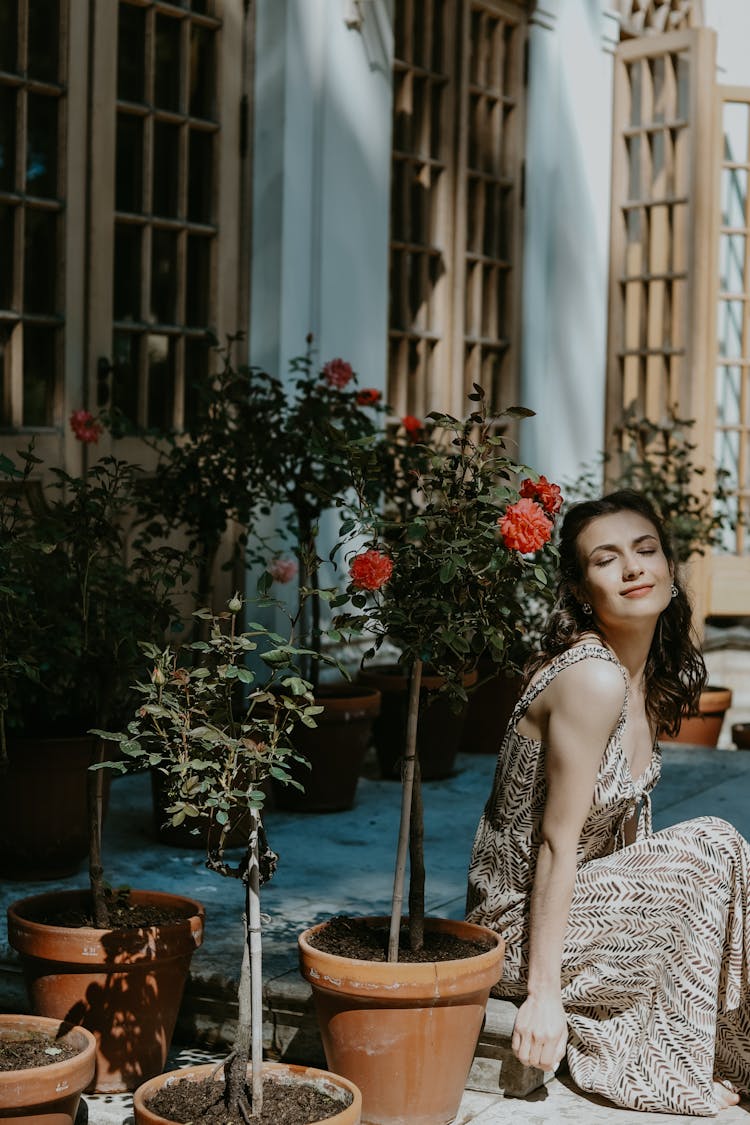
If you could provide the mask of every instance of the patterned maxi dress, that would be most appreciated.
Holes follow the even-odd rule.
[[[532,702],[562,668],[591,657],[612,661],[622,670],[627,686],[622,710],[599,765],[592,804],[578,844],[578,866],[562,957],[562,997],[569,1028],[567,1059],[576,1085],[632,1109],[710,1116],[718,1112],[712,1089],[714,1073],[750,1091],[750,912],[748,901],[750,846],[728,822],[712,817],[700,817],[652,834],[650,796],[660,772],[658,745],[644,774],[633,780],[621,743],[628,702],[628,674],[611,652],[597,643],[583,643],[557,656],[518,701],[503,741],[491,794],[479,825],[470,863],[467,918],[502,932],[507,944],[503,980],[493,991],[500,996],[524,996],[527,977],[529,904],[546,790],[543,743],[520,734],[516,726]],[[625,822],[641,809],[635,843],[624,846]]]

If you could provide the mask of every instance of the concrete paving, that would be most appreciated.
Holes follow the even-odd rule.
[[[342,814],[300,815],[273,810],[268,815],[269,842],[280,855],[279,872],[264,891],[265,933],[265,980],[267,987],[296,981],[296,935],[304,928],[335,913],[359,914],[388,913],[399,801],[399,785],[377,779],[372,765],[359,782],[355,808]],[[214,1045],[231,1033],[231,1010],[226,995],[237,975],[241,945],[241,887],[205,870],[200,851],[170,848],[154,839],[149,780],[144,774],[115,779],[104,836],[106,874],[111,883],[187,893],[205,902],[207,913],[206,941],[195,957],[189,993],[214,995],[213,1007],[200,1023],[201,1055],[212,1046],[206,1022],[214,1024]],[[476,824],[491,784],[495,760],[485,755],[460,755],[452,778],[425,783],[427,906],[429,913],[455,917],[462,915],[468,857]],[[663,776],[653,798],[656,829],[700,814],[723,816],[750,838],[750,753],[665,746]],[[694,1118],[620,1110],[576,1090],[567,1079],[557,1079],[522,1101],[467,1090],[455,1125],[527,1122],[537,1125],[656,1122],[689,1122]],[[53,884],[6,883],[0,890],[0,1011],[26,1010],[15,954],[6,946],[5,907],[16,899],[51,888]],[[77,1125],[132,1125],[132,1102],[128,1096],[86,1096]],[[719,1120],[727,1125],[749,1122],[750,1104],[723,1112]],[[195,1049],[187,1057],[184,1037],[189,1021],[181,1021],[183,1041],[176,1044],[170,1061],[179,1064],[194,1060]],[[83,883],[84,871],[53,885],[71,889]]]

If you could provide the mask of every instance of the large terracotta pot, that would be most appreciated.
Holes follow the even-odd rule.
[[[0,1121],[28,1125],[74,1125],[82,1092],[89,1084],[94,1073],[96,1046],[94,1036],[84,1028],[63,1023],[58,1020],[32,1015],[0,1015],[0,1043],[4,1039],[16,1039],[31,1035],[45,1034],[76,1047],[79,1053],[71,1058],[45,1066],[12,1071],[0,1071]]]
[[[386,963],[345,958],[317,950],[308,939],[327,923],[313,927],[299,936],[301,973],[311,985],[328,1067],[352,1080],[362,1092],[363,1104],[362,1120],[367,1125],[445,1125],[457,1114],[480,1033],[490,990],[501,977],[505,942],[491,930],[470,923],[429,918],[425,929],[447,932],[461,939],[491,941],[491,951],[462,960],[419,963]],[[387,918],[367,919],[377,926],[387,925]]]
[[[88,852],[87,778],[96,740],[90,736],[69,738],[14,738],[8,740],[8,768],[3,774],[0,786],[0,876],[20,880],[60,878],[74,873]],[[108,771],[104,772],[105,793],[109,783]]]
[[[468,753],[498,754],[507,726],[520,695],[523,679],[521,675],[497,669],[497,665],[491,663],[479,667],[479,683],[471,690],[462,733],[461,751]]]
[[[460,744],[466,712],[465,708],[457,714],[452,711],[445,697],[427,698],[444,684],[444,677],[428,673],[422,675],[417,743],[422,779],[429,780],[444,778],[452,773]],[[359,674],[361,682],[377,689],[383,694],[380,714],[373,724],[373,739],[383,779],[396,779],[400,777],[400,762],[404,751],[408,705],[408,678],[400,665],[366,668]],[[464,675],[463,687],[470,688],[478,679],[476,671]]]
[[[362,1101],[360,1092],[353,1083],[335,1074],[314,1068],[282,1063],[263,1063],[264,1072],[283,1082],[299,1081],[318,1086],[327,1094],[337,1100],[345,1100],[347,1093],[352,1095],[352,1102],[332,1117],[325,1119],[324,1125],[359,1125],[361,1118]],[[135,1125],[164,1125],[167,1120],[148,1109],[145,1103],[164,1085],[181,1080],[200,1081],[216,1071],[215,1063],[185,1068],[155,1077],[138,1089],[134,1096],[134,1111]],[[220,1072],[216,1077],[220,1081],[222,1077]],[[248,1078],[252,1071],[248,1066]]]
[[[193,952],[203,940],[204,909],[200,903],[184,897],[158,892],[130,891],[132,902],[181,912],[185,917],[164,925],[131,930],[78,928],[46,924],[38,920],[61,908],[77,908],[89,898],[86,891],[64,891],[33,896],[13,903],[8,910],[9,942],[19,953],[33,1012],[84,1026],[94,1033],[97,1039],[96,1070],[91,1089],[101,1092],[118,1092],[135,1089],[140,1083],[163,1070]]]
[[[701,692],[699,703],[699,715],[683,719],[677,735],[672,738],[660,737],[660,741],[711,747],[717,746],[725,714],[732,704],[732,692],[728,688],[710,685]]]
[[[371,740],[373,727],[381,708],[381,692],[374,688],[361,685],[337,684],[323,685],[316,690],[315,703],[323,707],[323,712],[315,716],[316,728],[308,728],[300,724],[295,727],[292,738],[295,749],[309,761],[310,768],[292,764],[292,775],[304,788],[303,792],[292,786],[274,782],[273,790],[276,807],[284,810],[304,812],[333,812],[351,808],[354,802],[357,783],[363,761]]]

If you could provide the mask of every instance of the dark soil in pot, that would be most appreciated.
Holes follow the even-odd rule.
[[[0,1071],[14,1071],[47,1066],[72,1058],[80,1053],[80,1047],[43,1032],[35,1031],[23,1031],[14,1033],[5,1033],[0,1036]]]
[[[360,919],[335,916],[323,928],[309,938],[310,944],[323,952],[363,961],[386,961],[389,932],[387,926],[374,926]],[[464,959],[488,952],[492,948],[492,944],[460,939],[448,933],[425,930],[423,949],[415,952],[410,949],[408,929],[405,925],[401,930],[399,941],[399,961],[403,963],[418,963],[437,962]]]
[[[247,1125],[242,1114],[228,1115],[223,1102],[224,1084],[209,1078],[199,1082],[183,1080],[161,1088],[147,1103],[149,1111],[179,1125]],[[341,1112],[343,1102],[335,1100],[313,1086],[299,1082],[290,1083],[265,1078],[263,1085],[263,1111],[259,1117],[252,1117],[253,1125],[306,1125],[314,1122],[323,1121]]]
[[[155,926],[169,925],[187,917],[186,913],[150,904],[131,904],[126,893],[121,895],[115,894],[108,904],[110,920],[109,929],[139,929]],[[92,908],[87,900],[79,905],[67,904],[34,916],[33,920],[42,924],[70,928],[96,928]]]

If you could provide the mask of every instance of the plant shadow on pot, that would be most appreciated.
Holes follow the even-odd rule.
[[[319,686],[315,693],[315,703],[324,710],[315,717],[316,728],[297,725],[291,737],[296,751],[310,762],[310,769],[298,763],[292,764],[290,771],[294,779],[304,787],[304,792],[295,787],[274,782],[273,789],[275,805],[281,810],[299,812],[337,812],[353,807],[359,775],[382,707],[381,691],[367,685],[339,683]]]
[[[436,694],[446,681],[441,676],[428,673],[423,675],[417,742],[422,780],[435,780],[447,777],[453,772],[467,713],[466,706],[458,714],[452,710],[446,698]],[[382,778],[396,780],[400,778],[400,766],[405,744],[408,703],[408,677],[404,675],[402,667],[385,665],[361,670],[359,681],[382,691],[382,701],[380,714],[373,724],[373,738]],[[464,688],[470,688],[477,680],[477,671],[465,674],[463,681]]]
[[[87,891],[71,891],[38,895],[13,904],[8,910],[9,940],[19,953],[32,1009],[36,1012],[88,1028],[97,1038],[96,1070],[92,1088],[98,1092],[120,1092],[133,1089],[164,1068],[191,959],[204,934],[202,905],[180,896],[150,892],[129,892],[133,904],[166,911],[171,920],[129,929],[123,928],[107,930],[48,921],[58,909],[79,910],[86,905]]]

